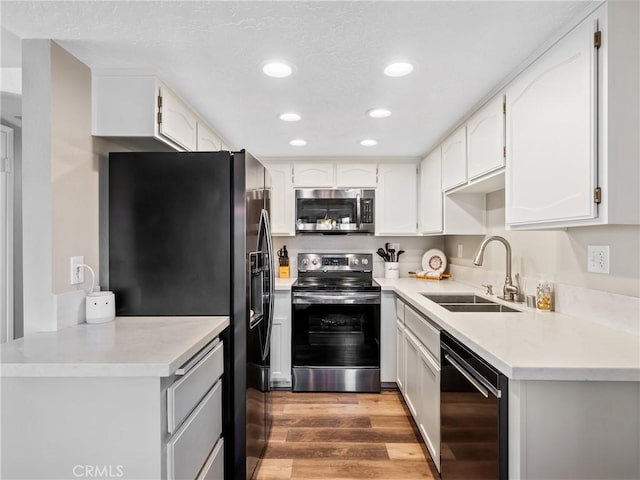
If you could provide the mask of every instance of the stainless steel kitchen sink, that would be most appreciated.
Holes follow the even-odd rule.
[[[502,313],[507,312],[520,312],[520,311],[504,305],[495,303],[485,303],[481,304],[440,304],[441,307],[446,309],[452,312],[494,312]]]
[[[474,294],[421,294],[426,298],[436,303],[442,307],[452,312],[475,312],[479,313],[486,312],[506,313],[507,312],[521,312],[519,310],[500,304]]]
[[[441,304],[457,304],[461,303],[468,304],[476,304],[480,303],[485,304],[490,304],[495,303],[490,300],[480,297],[474,294],[421,294],[428,299],[436,303]]]

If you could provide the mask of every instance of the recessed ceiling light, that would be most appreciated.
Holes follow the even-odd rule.
[[[377,145],[378,142],[376,140],[372,139],[365,139],[360,142],[360,145],[368,147]]]
[[[292,74],[292,67],[286,63],[279,61],[273,61],[266,63],[263,67],[263,72],[267,75],[271,77],[278,78],[282,78],[287,77]]]
[[[279,116],[280,119],[287,122],[293,122],[298,121],[302,118],[299,114],[291,112],[287,112],[289,113],[284,113]]]
[[[391,115],[391,111],[387,109],[381,108],[375,108],[367,111],[368,115],[373,118],[385,118]]]
[[[413,71],[413,65],[409,63],[405,62],[396,62],[398,63],[393,63],[389,65],[384,69],[384,73],[388,76],[395,77],[399,77],[407,75]]]
[[[290,145],[295,146],[304,146],[308,143],[305,140],[301,139],[294,139],[289,142]]]

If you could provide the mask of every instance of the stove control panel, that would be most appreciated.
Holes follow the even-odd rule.
[[[323,271],[360,272],[370,272],[372,267],[372,254],[322,254],[298,253],[298,272]]]

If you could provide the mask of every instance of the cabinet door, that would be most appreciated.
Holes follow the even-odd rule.
[[[419,370],[419,397],[421,404],[419,410],[419,417],[417,423],[418,427],[427,447],[439,472],[440,469],[440,366],[438,361],[430,355],[428,351],[421,347],[420,349]]]
[[[159,123],[159,133],[163,136],[178,144],[188,151],[195,151],[197,148],[197,118],[193,112],[168,88],[160,86],[160,95],[162,99],[161,114],[161,120]]]
[[[336,186],[344,188],[350,187],[363,188],[375,188],[377,184],[377,165],[373,164],[346,164],[338,163],[336,167]]]
[[[506,93],[507,107],[506,117],[507,147],[506,202],[505,216],[507,225],[531,225],[594,218],[598,212],[593,197],[596,184],[596,170],[595,143],[596,139],[597,51],[593,44],[594,28],[592,21],[584,21],[536,61],[511,84]]]
[[[290,291],[275,293],[274,310],[271,338],[271,346],[270,367],[271,383],[280,386],[291,386],[291,295]]]
[[[395,295],[391,292],[382,292],[381,298],[380,315],[380,381],[384,383],[392,383],[396,381],[396,375],[397,371],[396,364],[396,314]]]
[[[443,192],[464,184],[467,182],[466,136],[466,127],[462,126],[446,139],[442,145],[442,184]]]
[[[420,233],[440,233],[443,229],[443,201],[441,175],[441,147],[437,147],[434,151],[429,154],[421,163],[420,170],[420,204],[419,227]]]
[[[405,357],[404,353],[405,333],[405,327],[400,321],[396,321],[396,383],[400,391],[404,394],[405,390]]]
[[[419,382],[419,363],[420,351],[418,341],[410,331],[406,328],[404,337],[405,339],[404,346],[405,368],[405,387],[404,394],[407,405],[414,419],[418,417],[420,401]]]
[[[292,183],[292,173],[291,164],[287,163],[273,164],[266,165],[270,175],[271,188],[270,195],[270,215],[272,235],[279,236],[291,236],[295,235],[295,204],[294,191]]]
[[[415,235],[417,231],[417,167],[413,164],[383,164],[378,166],[378,186],[376,190],[375,218],[376,222],[375,229],[375,235]]]
[[[333,163],[296,163],[294,166],[294,186],[303,188],[320,187],[333,187],[335,174]]]
[[[197,127],[197,151],[221,151],[221,141],[203,122],[198,122]]]
[[[472,116],[467,123],[468,180],[473,179],[501,168],[505,165],[504,156],[504,95],[499,95],[489,102]]]

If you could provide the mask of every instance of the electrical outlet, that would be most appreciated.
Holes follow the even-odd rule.
[[[84,256],[71,256],[70,259],[70,284],[73,285],[80,284],[84,283],[84,268],[81,266],[84,262]]]
[[[458,258],[462,258],[463,256],[463,246],[462,244],[458,244],[457,247],[457,256]]]
[[[610,274],[610,256],[609,258],[610,248],[608,245],[604,246],[589,246],[588,247],[588,272]]]

